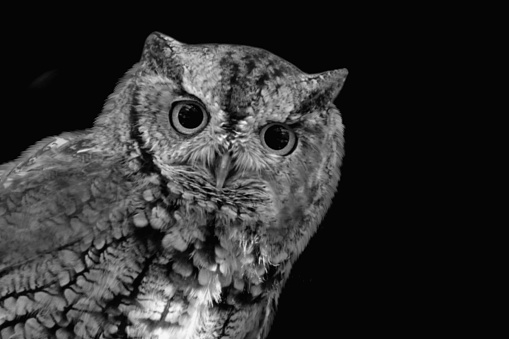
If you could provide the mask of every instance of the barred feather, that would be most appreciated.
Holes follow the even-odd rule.
[[[294,262],[318,227],[331,202],[338,181],[343,149],[343,129],[341,117],[332,102],[341,88],[347,73],[344,69],[309,76],[289,63],[263,50],[244,46],[222,45],[185,45],[159,33],[153,33],[146,41],[142,58],[119,83],[108,99],[94,127],[88,130],[46,138],[27,150],[17,160],[0,166],[0,338],[175,338],[198,339],[221,338],[264,338],[268,335],[281,290]],[[267,140],[260,130],[273,123],[293,138],[286,139],[276,133]],[[187,111],[175,111],[181,102],[187,103]]]

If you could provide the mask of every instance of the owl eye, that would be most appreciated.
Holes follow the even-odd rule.
[[[280,123],[270,123],[262,128],[260,134],[262,144],[272,152],[281,155],[287,155],[291,153],[294,149],[296,144],[297,139],[295,134],[290,127],[284,124]]]
[[[173,105],[170,115],[170,119],[171,123],[175,130],[183,134],[189,135],[197,133],[205,127],[208,121],[208,115],[203,107],[195,102],[191,101],[182,101]]]

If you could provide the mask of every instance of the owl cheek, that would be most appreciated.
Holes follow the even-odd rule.
[[[285,228],[293,228],[297,227],[304,217],[305,205],[306,198],[302,196],[291,196],[280,211],[279,216],[279,221],[280,227]]]
[[[302,194],[295,194],[295,192],[287,195],[285,199],[281,203],[277,215],[277,221],[273,227],[268,227],[265,231],[265,241],[267,245],[267,251],[271,262],[275,264],[285,261],[294,250],[290,250],[287,245],[292,243],[293,240],[299,236],[305,217],[305,212],[308,207],[307,203],[309,198]]]

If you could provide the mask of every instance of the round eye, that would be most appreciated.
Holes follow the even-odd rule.
[[[297,138],[294,132],[287,125],[280,123],[270,123],[262,128],[260,133],[262,144],[272,152],[281,155],[287,155],[293,151],[296,145]]]
[[[170,115],[170,119],[171,123],[175,130],[183,134],[189,135],[197,133],[205,127],[208,121],[208,116],[203,107],[195,102],[189,101],[183,101],[177,103],[173,105]]]

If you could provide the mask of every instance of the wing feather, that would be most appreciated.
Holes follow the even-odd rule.
[[[90,242],[101,230],[99,224],[104,222],[111,223],[111,215],[127,209],[128,185],[122,185],[123,180],[118,163],[97,158],[88,158],[89,162],[83,162],[84,154],[76,155],[76,144],[82,141],[71,134],[49,138],[38,143],[25,152],[17,161],[3,165],[0,169],[0,271],[4,271],[9,267],[17,266],[45,254],[81,241]]]

